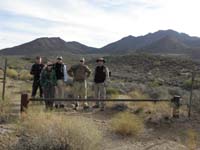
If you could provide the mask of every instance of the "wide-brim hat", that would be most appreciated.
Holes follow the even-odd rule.
[[[61,56],[57,56],[57,60],[63,60],[63,57]]]
[[[105,63],[105,62],[104,58],[99,58],[95,61],[97,62],[101,61]]]
[[[81,61],[85,62],[85,58],[80,58],[80,62]]]

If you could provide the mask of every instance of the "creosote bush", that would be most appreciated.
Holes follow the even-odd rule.
[[[128,136],[137,135],[143,131],[144,129],[144,123],[142,119],[135,115],[128,112],[123,112],[118,114],[112,118],[111,123],[111,128],[114,133],[124,136]]]
[[[65,116],[61,114],[56,114],[48,112],[32,113],[28,112],[28,116],[26,116],[20,124],[19,132],[20,138],[18,142],[15,147],[16,149],[31,150],[88,150],[95,150],[99,149],[99,145],[101,140],[101,133],[96,126],[92,120],[83,117],[79,117],[75,116],[71,117]]]
[[[11,78],[16,79],[18,78],[18,72],[14,69],[9,69],[8,67],[6,74],[7,72],[7,76]]]
[[[32,77],[29,72],[28,70],[23,70],[19,72],[19,79],[22,80],[31,80],[32,78]]]
[[[2,100],[0,97],[0,123],[4,123],[8,121],[9,121],[9,120],[11,116],[11,109],[10,102],[6,100]]]

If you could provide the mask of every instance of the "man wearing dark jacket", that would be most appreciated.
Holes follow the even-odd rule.
[[[97,66],[95,67],[94,76],[94,84],[95,98],[101,99],[105,99],[106,97],[106,89],[107,85],[110,80],[109,73],[109,69],[105,66],[105,62],[104,58],[99,58],[95,61],[97,62]],[[104,102],[98,101],[95,106],[92,107],[94,108],[98,108],[100,107],[102,112],[104,110],[105,104]]]
[[[40,84],[40,74],[44,66],[42,63],[42,58],[39,56],[37,56],[36,59],[35,64],[32,65],[31,69],[30,74],[34,76],[34,78],[32,88],[32,97],[35,97],[37,92],[38,87],[40,91],[40,97],[43,97],[43,93],[42,88]]]
[[[58,56],[60,57],[57,57],[57,61],[54,65],[54,67],[56,75],[57,80],[56,93],[56,97],[61,99],[64,98],[65,90],[65,84],[67,81],[67,66],[63,63],[63,59],[62,56]],[[61,108],[65,107],[64,106],[61,102],[56,102],[55,105],[56,108],[60,107]]]

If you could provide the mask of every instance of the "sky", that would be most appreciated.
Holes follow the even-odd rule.
[[[200,0],[0,0],[0,49],[15,46],[35,39],[41,37],[59,37],[67,41],[77,41],[89,46],[98,47],[98,48],[104,46],[109,43],[116,41],[128,35],[138,36],[153,32],[160,30],[172,29],[177,31],[186,33],[193,36],[200,36],[200,20],[199,16],[200,12],[199,8],[200,4]]]

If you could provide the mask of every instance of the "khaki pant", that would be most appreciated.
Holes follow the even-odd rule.
[[[64,98],[64,81],[62,80],[57,80],[56,93],[56,98],[62,98],[60,99]],[[54,102],[57,104],[61,104],[61,102],[57,101],[59,102]]]
[[[73,92],[74,98],[78,98],[87,99],[87,82],[85,81],[80,82],[78,81],[74,81],[73,86]],[[84,105],[88,105],[85,101]],[[79,105],[78,101],[77,104]]]
[[[103,83],[95,83],[94,86],[95,98],[100,99],[106,99],[106,91],[105,84]],[[105,106],[105,102],[100,102],[99,100],[97,103],[96,101],[96,105],[100,106],[99,105],[101,106],[99,107],[104,107]]]

